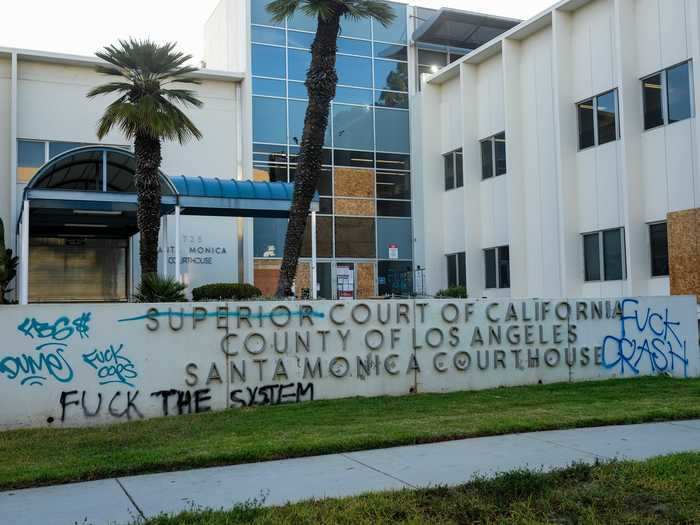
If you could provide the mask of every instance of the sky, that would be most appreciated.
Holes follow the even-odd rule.
[[[0,47],[14,47],[64,53],[88,55],[120,38],[130,37],[149,37],[157,41],[177,41],[182,50],[193,55],[196,63],[203,57],[204,24],[219,0],[120,0],[107,2],[103,0],[24,0],[18,1],[2,0],[2,14],[0,18]],[[514,18],[527,19],[553,4],[557,0],[413,0],[411,4],[435,8],[444,6]]]

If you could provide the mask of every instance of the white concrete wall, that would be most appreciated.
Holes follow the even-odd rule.
[[[448,142],[461,137],[466,152],[474,142],[506,129],[507,137],[508,175],[480,181],[480,153],[465,156],[465,189],[434,196],[426,206],[440,206],[443,219],[453,221],[462,214],[467,235],[468,268],[467,288],[472,296],[548,297],[564,294],[577,297],[669,294],[669,277],[651,278],[648,223],[665,219],[668,212],[700,207],[700,145],[695,118],[644,132],[640,78],[689,59],[696,62],[700,53],[700,6],[698,0],[564,0],[540,16],[526,22],[427,79],[419,98],[434,97],[436,101],[420,105],[424,135],[440,134],[443,154],[450,147]],[[625,228],[627,279],[609,282],[584,282],[582,233],[620,227]],[[579,151],[576,103],[612,89],[618,89],[620,140]],[[511,290],[484,290],[482,249],[509,243],[511,250]],[[464,235],[453,228],[445,232],[441,246],[438,239],[425,239],[425,245],[444,254],[454,251]],[[436,169],[427,149],[419,153],[417,178],[427,178],[427,166]],[[434,273],[432,293],[446,284],[446,270],[428,266],[428,273]],[[462,93],[462,112],[454,106],[456,84]],[[456,113],[463,116],[462,130],[454,130]],[[694,66],[694,81],[699,82],[700,72]],[[697,107],[700,96],[696,88],[693,99]],[[440,179],[431,171],[430,180]]]
[[[0,326],[5,342],[0,352],[1,429],[21,427],[59,427],[86,426],[255,405],[280,404],[355,396],[406,395],[412,392],[445,392],[530,384],[628,377],[665,372],[679,378],[700,376],[696,305],[694,297],[664,297],[622,300],[481,301],[409,300],[404,301],[270,302],[224,304],[34,305],[27,307],[0,307]],[[640,345],[631,353],[624,342],[625,335]],[[639,349],[645,344],[658,349],[652,362],[651,353]],[[664,332],[664,322],[672,323],[672,332]]]

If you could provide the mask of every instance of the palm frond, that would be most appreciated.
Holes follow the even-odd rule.
[[[301,0],[274,0],[267,4],[266,9],[272,16],[272,20],[278,23],[283,22],[286,17],[293,15],[298,8]]]
[[[95,54],[108,65],[99,65],[96,70],[108,76],[120,76],[123,80],[106,83],[89,90],[88,97],[118,94],[118,98],[109,104],[98,123],[97,134],[100,139],[117,127],[126,137],[133,138],[140,134],[159,139],[185,141],[191,138],[201,138],[202,134],[178,106],[191,107],[201,107],[202,103],[194,91],[177,87],[164,88],[172,84],[200,84],[199,79],[189,76],[198,69],[187,64],[191,56],[177,51],[175,43],[158,44],[149,40],[139,40],[131,38],[106,47]]]
[[[379,0],[345,0],[346,12],[346,16],[354,20],[359,20],[369,18],[373,19],[385,27],[387,27],[397,17],[393,9],[387,2]]]

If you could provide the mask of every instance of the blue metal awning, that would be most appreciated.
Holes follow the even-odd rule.
[[[33,229],[49,232],[65,229],[83,231],[87,226],[102,232],[106,228],[129,234],[135,232],[137,199],[135,180],[135,159],[133,153],[125,149],[106,146],[86,146],[67,151],[55,157],[39,169],[25,189],[24,198],[30,202]],[[288,218],[294,189],[293,184],[273,182],[249,181],[193,176],[181,176],[169,177],[161,173],[161,214],[173,213],[175,206],[179,206],[183,215],[230,217],[255,217]],[[311,207],[312,211],[318,210],[319,195],[315,195]]]
[[[188,215],[262,217],[288,217],[294,189],[294,185],[290,183],[276,183],[256,181],[239,181],[214,178],[177,176],[169,178],[177,192],[178,203],[183,209],[182,213]],[[312,210],[318,209],[318,195],[316,195],[312,204]]]

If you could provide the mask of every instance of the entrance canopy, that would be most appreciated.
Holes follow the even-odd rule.
[[[88,146],[70,150],[54,158],[42,167],[26,186],[23,199],[29,203],[30,217],[30,233],[42,235],[79,235],[127,237],[137,233],[136,216],[137,199],[135,179],[136,163],[133,153],[123,148],[100,146]],[[183,215],[230,217],[259,217],[288,218],[294,184],[245,181],[218,178],[183,176],[169,177],[161,172],[161,214],[166,215],[174,212],[177,206]],[[312,210],[318,208],[318,196],[312,204]]]

